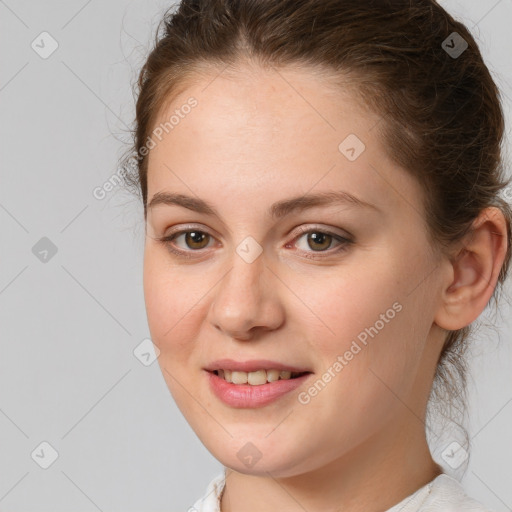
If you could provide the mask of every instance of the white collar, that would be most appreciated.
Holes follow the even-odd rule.
[[[460,482],[444,473],[439,475],[399,503],[390,508],[385,512],[434,512],[438,511],[469,512],[491,512],[480,503],[467,496]],[[189,512],[220,512],[220,500],[225,486],[226,474],[226,467],[223,472],[211,480],[203,497],[196,502]]]

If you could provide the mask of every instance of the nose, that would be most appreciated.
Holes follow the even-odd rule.
[[[231,268],[225,275],[214,289],[214,297],[209,310],[210,321],[215,328],[223,332],[226,336],[240,340],[250,340],[256,337],[260,332],[275,330],[284,322],[284,308],[279,296],[279,286],[280,282],[271,269],[267,267],[263,252],[255,261],[248,263],[234,251]]]

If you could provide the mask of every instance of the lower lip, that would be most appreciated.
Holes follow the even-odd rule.
[[[260,385],[238,384],[229,383],[224,379],[212,372],[207,371],[210,386],[214,394],[222,401],[229,406],[237,408],[255,408],[264,406],[282,397],[302,385],[312,373],[307,373],[299,377],[292,379],[285,379]]]

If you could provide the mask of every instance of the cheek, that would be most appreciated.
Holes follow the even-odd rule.
[[[383,331],[398,315],[397,311],[403,301],[403,293],[404,285],[390,274],[389,266],[384,265],[380,269],[373,263],[371,267],[362,263],[358,268],[352,267],[349,272],[345,269],[331,270],[323,276],[295,278],[294,291],[306,307],[302,306],[295,311],[303,316],[296,321],[303,324],[309,332],[305,337],[318,343],[325,352],[338,351],[354,338],[358,337],[363,343],[365,338],[365,329],[369,329],[376,324],[379,331]],[[315,336],[314,331],[319,331]]]
[[[309,352],[319,358],[317,378],[299,399],[304,406],[305,419],[315,416],[319,425],[339,425],[339,432],[326,429],[325,436],[331,436],[332,445],[345,446],[371,435],[376,429],[400,410],[401,403],[407,401],[414,383],[424,342],[420,338],[428,333],[427,323],[417,328],[418,315],[421,311],[421,305],[414,295],[410,294],[409,275],[403,271],[401,279],[397,279],[389,269],[389,265],[383,265],[381,269],[374,265],[371,272],[344,274],[337,279],[326,279],[322,287],[322,281],[315,280],[315,293],[309,293],[307,303],[320,318],[306,316],[303,308],[295,311],[304,338],[310,343]]]
[[[349,386],[369,386],[369,379],[376,380],[372,371],[393,387],[405,389],[413,377],[430,327],[427,295],[424,290],[428,282],[411,293],[417,283],[417,276],[422,274],[419,268],[406,267],[401,258],[384,256],[378,261],[351,267],[350,272],[341,269],[336,273],[315,278],[296,279],[294,291],[308,307],[301,304],[294,311],[295,321],[301,328],[302,337],[310,344],[310,352],[320,358],[319,364],[325,372],[331,367],[331,373],[344,375],[344,379],[335,379],[341,387]]]
[[[144,293],[148,323],[153,342],[158,346],[165,360],[166,353],[172,351],[173,357],[170,361],[178,361],[185,357],[190,350],[192,344],[188,341],[195,335],[194,331],[200,327],[199,319],[201,299],[205,291],[198,285],[201,281],[200,277],[190,278],[190,272],[183,272],[179,266],[172,266],[166,258],[161,256],[158,251],[146,250],[144,260]]]
[[[197,389],[197,375],[188,370],[197,364],[192,360],[195,355],[194,349],[197,345],[193,341],[199,338],[198,334],[201,323],[201,299],[205,292],[197,286],[201,281],[200,276],[191,279],[188,272],[183,272],[180,267],[170,265],[168,260],[157,251],[146,250],[144,260],[144,291],[147,319],[152,341],[160,351],[158,362],[165,381],[178,407],[186,418],[195,407],[187,390]],[[201,410],[196,410],[195,414],[201,414]]]

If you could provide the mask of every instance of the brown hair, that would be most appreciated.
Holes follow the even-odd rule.
[[[141,195],[146,215],[147,189],[147,157],[140,154],[158,116],[171,97],[186,88],[187,80],[206,66],[215,66],[217,70],[249,59],[262,65],[323,68],[333,76],[350,77],[364,103],[381,116],[379,131],[389,150],[389,156],[414,175],[424,187],[426,220],[432,239],[441,250],[449,249],[471,231],[472,223],[483,209],[489,206],[499,206],[507,220],[509,241],[512,216],[510,205],[500,196],[509,183],[505,180],[501,152],[504,123],[499,91],[470,32],[433,0],[237,0],[185,0],[166,12],[157,30],[155,45],[139,74],[134,137],[136,171],[126,176],[127,187],[135,187]],[[467,370],[464,357],[470,325],[448,333],[436,372],[431,398],[458,400],[465,412]],[[509,244],[493,297],[505,280],[512,255]],[[449,54],[456,40],[469,46],[461,55]]]

